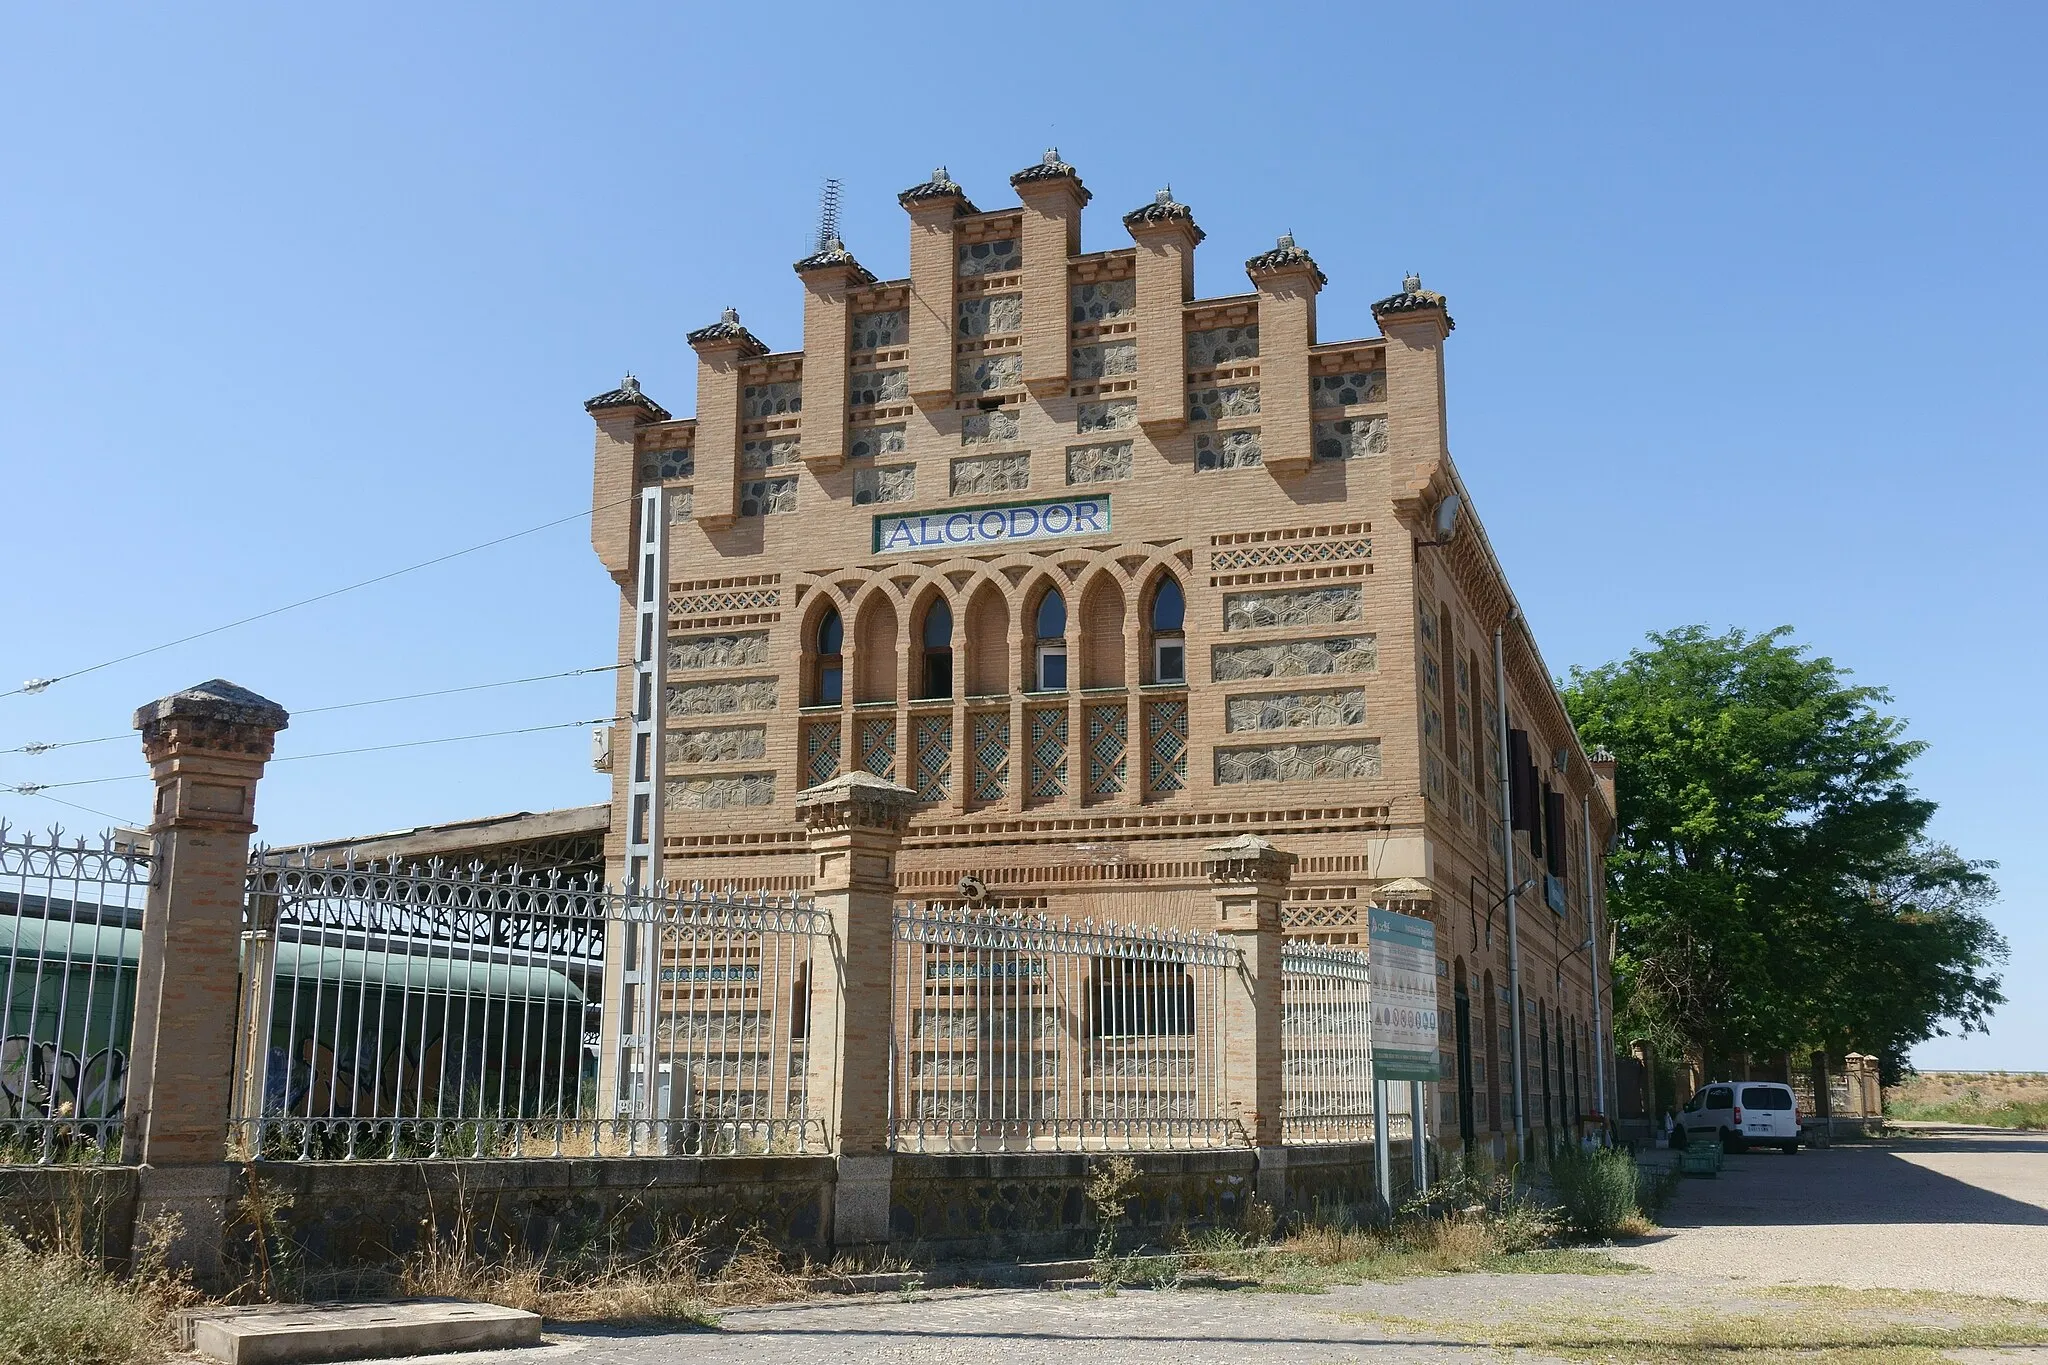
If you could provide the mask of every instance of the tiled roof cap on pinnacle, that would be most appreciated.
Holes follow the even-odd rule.
[[[1082,183],[1076,168],[1062,160],[1056,147],[1048,147],[1040,162],[1014,173],[1009,179],[1013,187],[1020,187],[1026,184],[1059,179],[1072,179],[1084,204],[1092,199],[1092,194]]]
[[[1327,285],[1328,280],[1307,251],[1299,247],[1290,232],[1279,237],[1275,248],[1250,258],[1245,264],[1246,272],[1255,277],[1259,274],[1304,266],[1313,272],[1319,287]]]
[[[1441,293],[1422,289],[1419,276],[1411,271],[1404,279],[1401,292],[1372,304],[1372,311],[1376,319],[1385,314],[1396,314],[1436,310],[1443,312],[1446,330],[1454,329],[1455,323],[1448,311],[1447,300]]]
[[[1133,229],[1158,223],[1184,222],[1191,230],[1197,243],[1207,235],[1195,224],[1191,208],[1174,200],[1169,185],[1161,188],[1156,195],[1154,201],[1123,216],[1125,227]]]
[[[859,282],[866,284],[875,283],[876,277],[858,262],[836,235],[826,239],[814,253],[795,263],[793,268],[800,274],[812,271],[835,267],[847,267]]]
[[[960,185],[951,179],[945,166],[941,165],[934,170],[931,179],[902,191],[898,197],[899,203],[906,207],[919,202],[943,198],[954,198],[958,203],[957,213],[964,215],[978,212]]]
[[[670,413],[642,392],[636,376],[628,372],[618,388],[588,399],[584,405],[587,411],[594,412],[605,409],[633,406],[647,410],[658,422],[672,419]]]
[[[736,309],[729,307],[723,311],[720,321],[686,334],[686,341],[693,346],[706,342],[738,342],[748,355],[764,355],[770,349],[742,325]]]

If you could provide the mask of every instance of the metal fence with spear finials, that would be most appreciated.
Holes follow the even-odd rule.
[[[325,864],[258,853],[251,863],[237,1134],[244,1153],[277,1159],[797,1153],[826,1150],[823,1117],[812,1115],[807,1084],[809,979],[827,919],[804,901],[690,891],[616,892],[583,880],[441,865]],[[637,1018],[605,1018],[606,945],[636,939],[632,993],[614,969],[615,1003]]]
[[[0,935],[4,935],[5,1023],[0,1032],[0,1163],[110,1162],[119,1159],[144,905],[152,866],[150,857],[110,832],[91,842],[53,828],[43,837],[18,832],[0,820]]]
[[[1040,915],[914,904],[900,905],[895,917],[895,1010],[891,1089],[891,1143],[903,1152],[1207,1148],[1242,1143],[1245,1135],[1227,1116],[1224,1085],[1223,1008],[1226,973],[1236,968],[1239,951],[1216,934],[1069,921]]]

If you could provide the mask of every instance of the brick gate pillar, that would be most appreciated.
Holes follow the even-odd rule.
[[[1238,1122],[1259,1153],[1259,1195],[1276,1209],[1284,1207],[1285,1153],[1281,1146],[1282,1063],[1281,927],[1280,908],[1296,857],[1261,837],[1247,835],[1205,848],[1203,862],[1216,902],[1216,930],[1242,952],[1240,964],[1228,977],[1222,1026],[1226,1114]]]
[[[840,1158],[833,1212],[833,1242],[840,1248],[881,1245],[888,1240],[892,1164],[889,1152],[890,1055],[893,1032],[893,927],[897,854],[915,793],[866,772],[854,771],[798,794],[797,810],[807,829],[813,868],[812,894],[818,909],[831,917],[831,931],[812,967],[808,1063],[809,1113],[823,1119]]]
[[[154,864],[144,912],[122,1160],[143,1166],[138,1216],[175,1212],[184,1228],[175,1253],[204,1277],[216,1271],[231,1168],[226,1164],[237,1025],[243,907],[256,787],[279,731],[289,723],[285,708],[233,684],[216,679],[139,708],[134,717],[157,790],[151,824]]]

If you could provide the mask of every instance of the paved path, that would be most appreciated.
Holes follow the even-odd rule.
[[[570,1360],[579,1365],[654,1365],[681,1359],[700,1365],[1040,1365],[1082,1361],[1112,1365],[1320,1365],[1500,1361],[1500,1351],[1447,1339],[1435,1324],[1499,1322],[1512,1318],[1639,1320],[1699,1310],[1772,1311],[1764,1285],[1819,1283],[2012,1295],[2048,1301],[2048,1135],[1941,1135],[1785,1156],[1761,1153],[1730,1159],[1720,1180],[1686,1182],[1663,1217],[1668,1232],[1616,1253],[1655,1269],[1657,1274],[1595,1277],[1466,1275],[1339,1288],[1314,1296],[1245,1292],[1128,1292],[1117,1297],[1038,1291],[948,1291],[909,1301],[892,1295],[726,1311],[718,1331],[684,1333],[565,1329],[534,1350],[441,1358],[451,1365],[535,1365]],[[1957,1360],[2048,1361],[2045,1351],[2004,1354],[1957,1353]]]
[[[1761,1282],[1922,1289],[2048,1299],[2048,1133],[1936,1132],[1874,1144],[1848,1144],[1789,1157],[1771,1151],[1728,1157],[1720,1179],[1687,1181],[1661,1219],[1669,1234],[1619,1254],[1654,1269]]]

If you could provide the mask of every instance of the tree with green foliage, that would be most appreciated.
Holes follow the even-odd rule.
[[[1873,1052],[1895,1070],[1911,1046],[1939,1033],[1980,1031],[2002,996],[1995,968],[2007,946],[1982,911],[1997,896],[1990,869],[1924,837],[1936,806],[1907,786],[1907,769],[1925,745],[1905,738],[1905,722],[1882,711],[1888,692],[1847,682],[1846,671],[1789,639],[1789,626],[1752,636],[1694,626],[1657,634],[1625,660],[1573,673],[1563,697],[1585,744],[1611,750],[1618,761],[1619,831],[1609,866],[1609,914],[1616,935],[1617,1034],[1644,1037],[1698,1059],[1816,1048]]]

